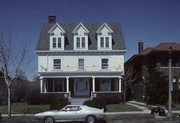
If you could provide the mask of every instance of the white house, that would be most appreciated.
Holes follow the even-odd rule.
[[[49,22],[42,25],[42,27],[36,49],[36,52],[38,56],[38,71],[40,78],[40,85],[41,93],[58,93],[63,94],[67,97],[93,97],[98,94],[105,93],[117,93],[121,94],[121,79],[124,72],[124,54],[126,51],[126,49],[121,29],[119,23],[56,23],[56,16],[49,16]]]

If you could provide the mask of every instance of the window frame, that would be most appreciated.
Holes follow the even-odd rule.
[[[84,70],[84,62],[85,64],[84,59],[85,58],[79,58],[78,61],[78,70]],[[80,59],[81,61],[82,59],[83,63],[81,66]]]
[[[102,70],[106,70],[109,69],[109,59],[107,58],[102,58],[101,61],[101,68]],[[103,63],[103,60],[107,60],[107,63]]]
[[[74,50],[88,50],[88,36],[86,35],[74,35]],[[78,39],[79,39],[80,40],[78,40]],[[79,41],[79,44],[78,42]]]
[[[57,35],[50,35],[50,50],[64,50],[64,36],[60,35],[60,36],[57,36]],[[59,47],[59,44],[60,44],[60,47]],[[54,39],[56,39],[54,40]],[[60,39],[60,40],[59,40]],[[55,42],[54,42],[55,41]],[[59,42],[60,41],[60,42]],[[55,45],[55,46],[54,46]]]
[[[59,58],[54,58],[53,61],[53,70],[61,70],[62,66],[62,60]],[[55,60],[60,60],[60,64],[59,65],[55,64]],[[58,67],[59,66],[59,68],[55,68]]]
[[[112,50],[112,35],[98,35],[98,39],[97,37],[98,43],[98,50]],[[108,38],[108,42],[107,40]]]

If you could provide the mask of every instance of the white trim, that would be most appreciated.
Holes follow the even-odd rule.
[[[92,82],[92,87],[93,85],[92,91],[94,94],[95,90],[95,77],[92,77],[93,81]]]
[[[66,77],[66,92],[69,92],[69,77]]]
[[[107,27],[110,33],[113,33],[113,30],[109,27],[107,23],[103,23],[96,32],[96,33],[100,34],[98,33],[101,33],[101,29],[102,30],[104,26]]]
[[[63,35],[65,32],[65,30],[57,23],[47,32],[50,34],[53,32],[56,27],[60,27],[59,28],[61,31]]]
[[[43,93],[43,79],[41,77],[40,82],[40,93]]]
[[[86,32],[87,33],[89,33],[89,30],[83,25],[84,24],[80,22],[72,32],[74,34],[76,34],[79,27],[82,26],[83,28]]]
[[[113,52],[111,53],[116,52],[122,52],[124,53],[128,50],[109,50],[111,51],[105,50],[79,50],[81,51],[77,50],[78,51],[73,50],[69,50],[57,51],[43,50],[37,50],[34,52],[39,53],[53,53],[57,52],[57,53],[59,52],[63,53],[63,52],[67,53],[71,52],[69,53],[73,53],[76,52],[74,53],[79,52],[89,52],[87,53],[95,52],[99,53],[100,52]]]
[[[54,36],[49,36],[50,40],[50,44],[49,47],[50,45],[50,50],[53,51],[60,50],[64,50],[64,36],[56,36],[52,35]],[[53,38],[56,38],[56,48],[53,47]],[[61,40],[61,47],[58,47],[58,38],[62,39]]]
[[[82,35],[74,35],[73,38],[74,46],[74,50],[88,50],[88,36],[86,35],[80,36]],[[80,38],[80,46],[78,49],[77,44],[77,38]],[[85,38],[85,46],[83,49],[82,44],[82,38]]]
[[[122,92],[121,83],[121,78],[119,78],[119,92]]]
[[[98,35],[97,42],[98,50],[112,50],[112,35]],[[106,37],[110,38],[109,39],[109,47],[106,47]],[[103,38],[104,43],[104,47],[101,47],[101,38]]]

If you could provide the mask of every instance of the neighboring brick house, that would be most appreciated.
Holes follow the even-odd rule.
[[[125,62],[125,67],[132,67],[133,69],[137,74],[139,76],[135,85],[133,85],[132,95],[134,100],[140,101],[144,101],[145,93],[145,84],[143,84],[147,82],[147,77],[150,71],[154,69],[155,69],[162,72],[166,75],[168,76],[169,74],[169,68],[168,64],[169,60],[169,55],[168,51],[171,46],[172,50],[172,56],[171,54],[172,60],[172,77],[173,87],[177,89],[177,88],[180,89],[180,44],[172,42],[166,43],[167,42],[161,43],[155,47],[150,47],[143,49],[143,41],[139,41],[138,45],[139,50],[139,54],[133,55],[130,59]]]
[[[36,52],[38,56],[38,73],[40,77],[40,85],[41,93],[56,93],[63,94],[69,97],[92,97],[98,94],[105,93],[116,93],[121,94],[121,79],[124,72],[124,54],[126,50],[122,32],[119,23],[56,23],[56,16],[49,16],[49,22],[42,25],[40,34],[36,49]]]

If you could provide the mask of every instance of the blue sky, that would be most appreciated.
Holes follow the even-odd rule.
[[[0,32],[8,32],[8,30],[12,30],[16,42],[20,44],[19,40],[30,39],[34,42],[31,47],[33,57],[32,64],[33,72],[27,73],[29,79],[36,75],[37,67],[37,57],[35,53],[35,48],[38,38],[40,30],[42,23],[46,23],[48,15],[55,14],[57,17],[58,22],[63,23],[96,22],[119,22],[121,25],[124,34],[124,38],[126,43],[127,51],[125,55],[125,61],[133,55],[137,53],[137,43],[140,39],[144,41],[144,47],[150,47],[158,45],[161,42],[175,42],[180,43],[180,0],[1,0],[0,5]]]

